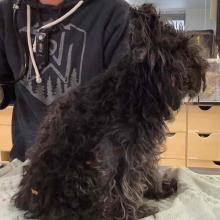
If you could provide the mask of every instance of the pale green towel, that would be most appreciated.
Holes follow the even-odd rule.
[[[160,207],[160,211],[155,218],[151,216],[143,219],[146,220],[220,220],[220,176],[201,175],[193,172],[186,168],[178,168],[176,169],[170,169],[166,171],[169,175],[177,178],[178,182],[178,193],[174,195],[168,199],[155,203]],[[22,168],[25,164],[19,161],[15,160],[0,170],[0,220],[23,220],[23,213],[15,208],[13,206],[10,202],[11,196],[16,192],[18,184],[21,178]]]

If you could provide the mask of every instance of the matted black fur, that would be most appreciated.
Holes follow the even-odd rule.
[[[110,69],[86,85],[72,91],[56,103],[51,109],[41,128],[36,144],[35,151],[31,156],[31,163],[25,170],[18,194],[14,197],[16,207],[27,211],[26,217],[38,218],[44,220],[136,220],[156,213],[158,209],[150,204],[148,198],[158,199],[166,197],[175,192],[176,188],[176,180],[163,180],[158,171],[158,162],[161,146],[166,136],[166,130],[165,121],[172,119],[173,111],[179,109],[183,98],[187,95],[192,96],[198,93],[205,84],[205,74],[207,67],[207,63],[200,55],[199,50],[185,33],[175,31],[171,26],[161,23],[155,9],[152,5],[144,5],[137,9],[131,9],[130,26],[130,53],[120,61],[118,65]]]

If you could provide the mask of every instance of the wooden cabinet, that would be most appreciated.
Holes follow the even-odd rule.
[[[0,125],[0,150],[3,151],[10,151],[10,150],[12,146],[11,135],[11,126],[9,125]]]
[[[220,132],[220,106],[214,106],[194,105],[189,105],[188,108],[188,130],[191,132],[201,132],[205,133]]]
[[[174,159],[162,158],[160,161],[160,165],[165,166],[171,166],[180,167],[184,167],[186,166],[186,162],[184,158],[184,160],[180,159]]]
[[[215,168],[220,169],[220,163],[218,162],[213,161],[209,160],[192,160],[188,159],[187,164],[188,167],[192,167],[196,168],[194,167],[198,168],[196,167],[203,168]]]
[[[214,105],[216,106],[208,105],[189,105],[188,114],[188,122],[187,155],[187,163],[188,167],[195,167],[216,168],[220,168],[220,126],[220,106]]]
[[[188,136],[188,159],[193,160],[205,160],[220,161],[220,133],[203,134],[199,133],[189,133]]]
[[[186,142],[186,133],[184,132],[182,133],[174,133],[168,134],[168,135],[165,146],[166,151],[162,154],[162,158],[173,159],[181,159],[185,160]]]
[[[11,125],[12,113],[13,107],[9,107],[3,110],[0,110],[0,161],[5,161],[9,160],[9,153],[12,147],[11,129]]]
[[[167,150],[161,156],[161,165],[166,165],[194,167],[215,168],[220,168],[220,106],[215,106],[193,105],[189,104],[185,105],[177,115],[176,120],[167,123],[170,131],[171,132],[168,136],[165,145]]]
[[[172,166],[170,165],[177,166],[186,166],[186,136],[187,126],[186,122],[187,112],[187,106],[183,105],[180,111],[176,112],[175,114],[175,118],[171,121],[167,122],[167,127],[168,125],[169,132],[167,135],[167,139],[164,147],[165,147],[166,151],[161,155],[161,159],[160,163],[161,165]]]

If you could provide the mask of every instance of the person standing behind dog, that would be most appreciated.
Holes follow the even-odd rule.
[[[6,107],[15,93],[14,108],[12,126],[13,147],[10,155],[11,159],[17,158],[23,161],[25,160],[25,152],[33,145],[38,128],[46,113],[49,106],[58,98],[64,95],[71,89],[90,80],[95,76],[102,73],[105,69],[117,62],[126,52],[128,48],[127,35],[127,29],[129,6],[124,0],[88,0],[84,1],[74,0],[22,0],[18,13],[18,17],[17,24],[20,35],[27,45],[28,40],[27,33],[30,35],[29,42],[29,68],[26,76],[12,87],[7,85],[0,87],[0,108]],[[23,64],[16,37],[13,27],[12,11],[15,0],[2,0],[0,3],[0,84],[7,80],[19,78],[19,70]],[[48,55],[49,62],[46,66],[42,66],[36,61],[37,35],[41,27],[58,19],[75,7],[73,14],[55,25],[46,29],[45,34],[49,38]],[[31,29],[31,33],[27,30]]]

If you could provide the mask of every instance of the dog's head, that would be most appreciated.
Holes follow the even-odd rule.
[[[205,75],[208,65],[206,61],[200,56],[200,49],[186,33],[179,31],[177,31],[170,25],[162,23],[158,14],[153,6],[149,4],[146,4],[138,8],[131,9],[130,32],[129,36],[131,51],[132,61],[138,69],[145,70],[146,77],[150,83],[146,86],[153,86],[158,96],[161,96],[162,98],[172,110],[176,110],[180,107],[181,101],[185,96],[193,97],[203,89],[205,88]]]

